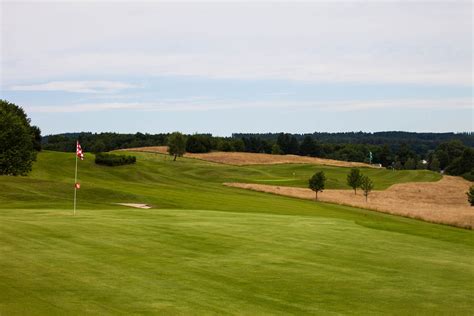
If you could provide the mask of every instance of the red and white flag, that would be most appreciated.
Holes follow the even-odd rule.
[[[77,140],[76,149],[76,153],[77,157],[78,157],[82,160],[84,159],[84,155],[81,147],[78,141]]]

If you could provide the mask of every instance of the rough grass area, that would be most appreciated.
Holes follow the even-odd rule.
[[[436,223],[440,223],[468,229],[474,229],[474,208],[467,202],[466,193],[472,183],[459,177],[444,176],[442,180],[436,182],[408,183],[396,184],[385,190],[379,191],[372,191],[367,201],[359,188],[357,196],[350,190],[325,190],[318,195],[319,201],[364,208],[391,214],[404,216]],[[226,186],[236,187],[275,194],[311,200],[315,200],[315,194],[312,190],[305,188],[247,183],[225,183]]]
[[[94,164],[92,154],[79,163],[78,216],[72,217],[72,198],[74,178],[74,154],[42,152],[29,177],[0,177],[0,315],[111,314],[318,314],[325,315],[348,314],[438,314],[471,315],[474,308],[474,232],[343,206],[302,200],[221,186],[223,182],[242,177],[266,178],[274,171],[221,165],[190,159],[180,159],[175,162],[163,155],[139,153],[136,164],[111,168]],[[134,209],[113,203],[141,203],[152,205],[153,209]]]
[[[218,163],[241,166],[247,165],[270,164],[276,164],[295,163],[304,164],[302,163],[344,167],[355,167],[378,168],[376,165],[370,165],[365,163],[355,162],[350,162],[337,160],[313,157],[294,155],[276,155],[261,153],[235,152],[224,152],[215,151],[207,153],[185,153],[185,157]],[[168,150],[168,146],[152,146],[150,147],[130,148],[125,150],[131,151],[144,152],[153,152],[166,154]]]

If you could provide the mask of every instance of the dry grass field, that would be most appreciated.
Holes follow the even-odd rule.
[[[280,164],[288,163],[303,164],[312,164],[342,167],[371,167],[376,168],[376,166],[357,162],[348,162],[321,158],[292,155],[275,155],[260,153],[232,152],[212,152],[208,153],[186,153],[184,157],[204,160],[213,162],[239,166],[246,165]],[[131,148],[125,149],[129,151],[148,152],[162,153],[167,154],[167,146],[154,146],[152,147]]]
[[[354,206],[386,213],[403,216],[435,223],[440,223],[470,229],[474,229],[474,208],[467,203],[466,192],[472,183],[459,177],[445,176],[437,182],[395,184],[386,190],[371,192],[367,203],[361,190],[355,196],[353,190],[326,190],[318,195],[319,200],[344,205]],[[257,184],[237,183],[225,183],[225,185],[235,187],[270,193],[305,199],[315,199],[315,194],[311,189]]]

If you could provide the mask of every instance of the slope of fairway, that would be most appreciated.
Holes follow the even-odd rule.
[[[161,207],[195,207],[194,196],[207,200],[203,208],[208,206],[207,196],[211,193],[228,195],[222,186],[223,182],[249,182],[306,187],[308,178],[316,171],[324,170],[328,179],[327,188],[332,189],[344,188],[351,189],[344,184],[349,168],[291,164],[256,166],[231,166],[190,159],[181,159],[174,161],[167,155],[143,153],[134,153],[138,158],[137,164],[117,167],[95,165],[93,154],[86,154],[86,159],[79,162],[79,181],[83,187],[79,191],[79,206],[87,208],[94,207],[106,208],[113,207],[112,203],[139,203],[154,204]],[[23,208],[52,207],[66,208],[71,206],[71,192],[74,181],[74,155],[68,153],[44,152],[39,155],[32,172],[28,177],[0,177],[0,202],[4,208],[19,207]],[[441,178],[439,174],[428,171],[391,171],[383,169],[361,169],[363,173],[369,175],[375,183],[375,189],[383,189],[395,183],[418,181],[435,181]]]
[[[260,174],[256,177],[241,177],[240,182],[258,183],[283,186],[308,187],[308,180],[315,172],[324,171],[327,178],[326,188],[331,189],[350,189],[346,183],[347,175],[351,169],[346,168],[327,166],[321,166],[305,164],[282,164],[278,165],[264,166],[262,165],[250,167]],[[410,182],[426,182],[437,181],[441,179],[441,174],[426,170],[401,170],[393,171],[382,168],[381,169],[369,168],[359,168],[363,174],[369,176],[374,182],[376,190],[383,190],[394,184]]]
[[[72,154],[45,152],[40,154],[29,177],[0,177],[0,314],[158,314],[361,314],[444,314],[471,315],[474,308],[474,234],[470,231],[342,206],[314,202],[225,187],[221,183],[230,179],[272,177],[272,169],[233,167],[186,159],[174,162],[162,155],[138,153],[138,164],[113,168],[94,165],[92,154],[79,163],[79,177],[82,187],[79,192],[78,217],[71,216],[74,158]],[[155,208],[145,210],[123,207],[112,203],[147,203]]]

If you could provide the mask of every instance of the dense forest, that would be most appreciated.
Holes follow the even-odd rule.
[[[390,132],[368,133],[358,132],[356,133],[324,133],[302,134],[275,133],[259,134],[234,134],[230,137],[219,137],[208,134],[186,135],[186,152],[203,153],[215,150],[278,154],[292,154],[341,160],[373,163],[380,164],[384,167],[398,169],[418,169],[445,170],[447,174],[460,175],[474,180],[474,133],[428,133]],[[68,133],[43,137],[43,148],[47,150],[66,151],[74,151],[76,138],[80,141],[85,151],[98,153],[123,148],[166,145],[169,134],[144,134],[140,133],[132,134],[104,133]]]

